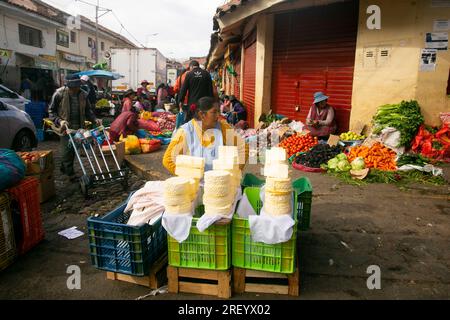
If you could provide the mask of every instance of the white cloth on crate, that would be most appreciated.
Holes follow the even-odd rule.
[[[255,242],[259,242],[267,244],[275,244],[284,243],[288,241],[292,238],[293,234],[293,228],[295,225],[295,221],[290,215],[286,215],[277,217],[269,215],[265,212],[264,208],[262,208],[260,215],[254,215],[249,217],[249,221],[252,239]]]
[[[187,213],[183,214],[173,214],[165,212],[162,218],[162,225],[169,235],[180,243],[184,242],[188,238],[190,234],[190,229],[191,229],[194,212]]]
[[[265,212],[264,206],[258,216],[244,193],[238,213],[240,217],[244,218],[248,217],[252,239],[253,241],[268,244],[277,244],[289,241],[293,235],[293,228],[295,225],[295,221],[291,215],[287,215],[275,217],[270,215]],[[262,202],[264,203],[265,197],[265,186],[261,188],[260,197]],[[292,197],[292,208],[294,204],[294,194]]]
[[[240,201],[237,210],[237,214],[240,218],[247,219],[251,216],[253,216],[257,215],[257,213],[252,206],[245,192]]]
[[[197,229],[202,233],[215,223],[223,219],[233,220],[232,219],[236,211],[236,208],[237,204],[242,197],[242,191],[240,187],[236,190],[236,194],[235,199],[230,212],[227,216],[215,215],[207,215],[205,214],[198,220],[197,225]]]
[[[127,206],[124,211],[126,212],[133,211],[126,225],[137,226],[143,224],[154,224],[161,216],[164,211],[163,185],[163,181],[150,181],[142,188],[134,193],[128,202]]]

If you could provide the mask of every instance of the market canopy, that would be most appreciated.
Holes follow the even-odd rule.
[[[123,78],[124,76],[117,73],[115,73],[103,70],[90,70],[88,71],[83,71],[75,74],[75,75],[80,77],[85,75],[94,78],[104,78],[110,80],[117,80]]]

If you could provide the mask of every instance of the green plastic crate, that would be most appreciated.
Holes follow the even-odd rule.
[[[242,191],[244,192],[245,188],[252,187],[262,187],[265,183],[265,181],[260,179],[254,175],[252,174],[245,174],[241,182]]]
[[[297,220],[295,215],[296,223],[294,227],[294,231],[292,239],[284,243],[273,245],[259,243],[252,241],[250,227],[248,219],[244,219],[235,215],[233,219],[232,228],[232,254],[233,266],[239,268],[270,272],[288,274],[295,273],[296,261]],[[262,207],[262,203],[260,199],[260,188],[250,187],[244,191],[255,211],[259,214]],[[294,207],[297,208],[297,197],[294,197]]]
[[[231,228],[230,224],[226,225],[213,225],[201,234],[197,228],[197,223],[204,212],[204,207],[202,206],[197,209],[195,217],[193,219],[192,225],[188,239],[181,244],[173,238],[168,235],[168,262],[170,266],[177,267],[200,269],[219,270],[228,270],[231,266]]]
[[[297,212],[297,218],[299,222],[298,231],[306,231],[310,228],[311,220],[311,214],[312,198],[313,190],[311,182],[308,178],[304,177],[297,180],[293,183],[294,192],[296,193],[297,200],[296,204]]]

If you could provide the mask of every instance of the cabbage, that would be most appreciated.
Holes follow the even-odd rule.
[[[359,170],[364,170],[366,168],[364,159],[361,157],[357,157],[351,164],[352,170],[358,171]]]
[[[336,157],[338,160],[338,161],[347,160],[347,158],[346,154],[342,153],[340,154]]]
[[[328,169],[332,170],[336,170],[338,166],[339,160],[336,158],[329,160],[327,165],[328,167]]]
[[[341,160],[340,162],[339,160],[338,166],[338,170],[342,172],[346,172],[351,170],[352,168],[349,162],[347,161],[349,160]]]

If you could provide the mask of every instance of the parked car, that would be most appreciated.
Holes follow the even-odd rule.
[[[0,139],[0,148],[11,149],[17,151],[29,151],[33,148],[37,147],[38,140],[37,139],[37,134],[35,126],[30,116],[24,111],[20,110],[14,106],[4,103],[0,101],[0,126],[1,130]]]
[[[15,92],[2,85],[0,85],[0,101],[10,105],[12,105],[23,111],[25,111],[25,105],[31,101],[27,99]]]

